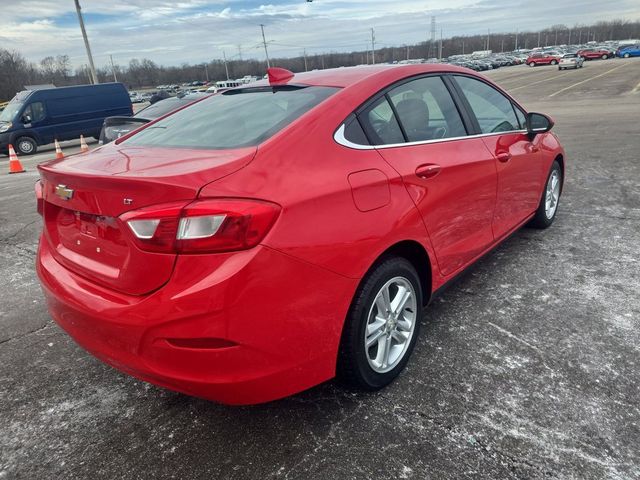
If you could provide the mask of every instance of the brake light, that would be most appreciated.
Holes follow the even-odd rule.
[[[128,226],[137,245],[142,249],[148,251],[168,253],[210,253],[249,249],[257,245],[264,237],[270,229],[278,216],[280,209],[278,205],[269,202],[254,200],[225,198],[200,200],[188,204],[182,203],[163,204],[126,213],[120,217]]]
[[[37,213],[42,216],[43,216],[44,204],[43,191],[43,187],[42,182],[43,181],[39,180],[35,183],[34,189],[35,187],[36,205]]]

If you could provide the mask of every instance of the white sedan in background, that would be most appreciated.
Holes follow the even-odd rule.
[[[582,68],[584,62],[584,58],[577,54],[572,53],[570,54],[566,54],[561,57],[558,64],[558,69],[563,70],[569,68],[573,68],[575,69]]]

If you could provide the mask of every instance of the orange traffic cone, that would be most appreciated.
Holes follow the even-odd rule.
[[[12,145],[10,144],[8,145],[9,155],[9,174],[17,173],[21,173],[26,171],[21,164],[18,158]]]
[[[80,145],[81,153],[85,153],[89,151],[89,148],[82,134],[80,137]]]
[[[56,159],[63,159],[64,157],[61,147],[57,139],[55,139],[54,142],[55,145]]]

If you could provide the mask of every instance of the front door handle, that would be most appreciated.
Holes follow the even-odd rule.
[[[436,164],[425,164],[417,167],[414,173],[419,177],[425,179],[431,178],[437,175],[441,170],[441,166]]]
[[[507,152],[503,152],[496,155],[497,160],[504,163],[508,161],[512,158],[512,155],[511,154]]]

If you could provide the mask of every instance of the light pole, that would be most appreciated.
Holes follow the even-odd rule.
[[[371,38],[372,58],[372,64],[375,64],[375,35],[374,28],[371,28]]]
[[[114,82],[117,82],[117,78],[112,55],[110,55],[110,61],[112,69],[112,73],[114,78]]]
[[[98,80],[94,64],[90,47],[84,24],[84,23],[79,2],[79,0],[75,0],[75,5],[76,9],[81,30],[83,37],[88,58],[91,76],[92,83],[97,85]]]
[[[267,67],[270,68],[270,62],[268,54],[267,45],[264,32],[264,24],[260,24],[261,30],[262,31],[263,43],[266,57]]]
[[[227,62],[226,55],[225,51],[223,49],[223,56],[225,69],[226,75],[227,80],[229,80],[229,74]]]

